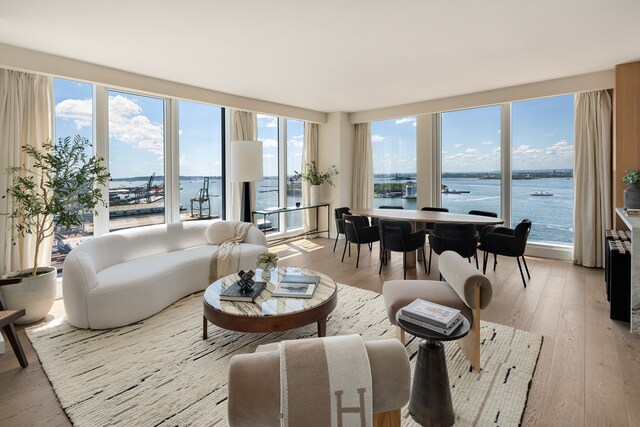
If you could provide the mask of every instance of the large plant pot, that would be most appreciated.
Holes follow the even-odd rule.
[[[310,188],[310,205],[316,205],[319,203],[320,197],[320,185],[312,185]]]
[[[38,267],[38,274],[34,277],[31,276],[32,269],[23,270],[4,275],[3,278],[12,277],[22,277],[22,282],[17,284],[4,286],[0,287],[3,296],[6,304],[9,309],[25,309],[25,315],[14,322],[17,324],[26,324],[36,322],[44,318],[49,312],[55,300],[56,292],[57,273],[55,267]]]
[[[624,209],[640,209],[640,183],[634,183],[629,185],[624,191],[623,196],[624,194]]]

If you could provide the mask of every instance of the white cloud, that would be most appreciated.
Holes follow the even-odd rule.
[[[73,120],[74,126],[78,130],[92,125],[93,107],[92,99],[79,100],[81,99],[67,99],[62,101],[55,106],[55,115],[67,120]]]
[[[493,141],[485,141],[481,143],[484,145],[492,145],[493,143]]]
[[[271,154],[263,154],[263,158],[271,159],[275,158],[275,155]]]
[[[272,128],[276,128],[278,125],[278,118],[275,116],[264,115],[258,114],[257,116],[258,126],[261,127]]]
[[[277,148],[278,146],[278,141],[274,139],[264,139],[262,140],[263,144],[263,148]]]
[[[371,137],[371,141],[374,142],[383,142],[385,138],[382,136],[377,134],[373,134]]]
[[[133,146],[135,148],[145,150],[158,155],[163,155],[163,125],[160,123],[154,123],[146,116],[142,114],[142,109],[136,102],[122,95],[109,96],[109,137]]]
[[[478,150],[471,148],[469,148],[464,151],[467,154],[473,154],[478,153]]]
[[[454,148],[455,147],[457,148],[462,146],[465,144],[454,144]]]
[[[395,124],[402,124],[411,123],[415,128],[416,124],[416,117],[405,117],[403,118],[397,119],[395,120]]]

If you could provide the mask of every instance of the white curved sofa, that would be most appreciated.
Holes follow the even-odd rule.
[[[233,237],[233,226],[231,221],[194,221],[139,227],[115,232],[86,241],[72,250],[66,258],[63,268],[63,296],[67,319],[73,325],[80,328],[103,329],[123,326],[139,321],[156,313],[183,297],[206,288],[209,284],[209,274],[212,257],[217,252],[219,244]],[[255,269],[257,255],[266,251],[268,243],[262,232],[252,225],[240,247],[240,269]]]

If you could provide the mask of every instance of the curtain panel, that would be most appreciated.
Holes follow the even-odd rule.
[[[308,169],[307,164],[318,160],[318,124],[314,123],[304,122],[304,134],[302,160],[302,167],[305,172]],[[309,231],[316,228],[316,219],[317,221],[315,210],[309,209],[301,211],[304,231]],[[302,205],[305,206],[310,204],[311,195],[310,197],[311,186],[308,181],[302,180]]]
[[[235,141],[253,141],[257,140],[257,117],[255,113],[238,110],[232,110],[231,115],[231,144]],[[229,184],[231,190],[228,199],[229,203],[230,219],[239,222],[241,215],[242,183],[233,182]],[[250,182],[251,200],[251,211],[255,210],[256,204],[256,186],[255,182]]]
[[[354,140],[353,171],[353,195],[352,200],[353,208],[357,209],[360,208],[364,209],[372,207],[374,191],[373,180],[373,167],[371,137],[371,128],[370,123],[359,123],[355,125]]]
[[[0,69],[0,195],[4,196],[11,183],[11,177],[4,172],[10,166],[22,165],[32,166],[33,161],[23,153],[21,147],[28,144],[40,148],[45,141],[53,139],[53,119],[54,113],[53,82],[52,78],[23,72]],[[15,225],[7,215],[0,215],[0,275],[9,272],[32,267],[35,249],[33,236],[20,237],[15,234]],[[49,237],[44,242],[39,254],[39,266],[50,266],[53,237]],[[10,213],[13,205],[8,197],[0,198],[0,213]]]
[[[612,146],[612,104],[610,95],[606,90],[576,94],[575,104],[575,145],[574,168],[575,183],[574,212],[574,247],[573,260],[574,264],[590,267],[604,267],[604,230],[612,227],[612,184],[611,180],[612,170],[611,166]]]

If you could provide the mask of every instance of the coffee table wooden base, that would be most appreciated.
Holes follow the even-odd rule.
[[[318,337],[326,337],[326,328],[327,316],[317,322],[318,333]],[[203,340],[206,340],[208,337],[208,325],[209,321],[205,315],[203,315]],[[262,332],[278,332],[274,330],[268,331],[259,331]],[[283,330],[287,330],[292,328],[281,329]],[[247,331],[250,332],[257,332],[255,331]],[[303,325],[299,327],[306,326],[307,325]]]

